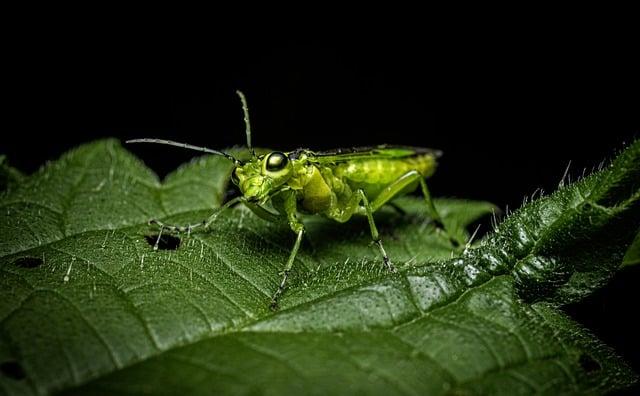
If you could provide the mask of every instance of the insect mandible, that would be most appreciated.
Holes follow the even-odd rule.
[[[340,223],[350,220],[354,216],[366,216],[373,244],[377,245],[387,271],[395,272],[395,268],[387,255],[373,218],[373,213],[395,198],[420,188],[429,214],[438,228],[447,232],[441,217],[433,204],[425,179],[435,173],[436,159],[442,155],[438,150],[417,147],[384,145],[316,152],[305,149],[299,149],[289,152],[274,151],[264,155],[257,156],[251,143],[251,129],[247,101],[242,91],[235,91],[241,100],[244,117],[247,147],[251,153],[251,159],[243,162],[226,152],[168,140],[146,138],[130,140],[126,143],[152,143],[170,145],[225,157],[234,164],[231,180],[239,188],[241,195],[228,201],[214,211],[209,218],[198,223],[183,225],[170,225],[154,219],[149,222],[173,232],[190,232],[196,229],[208,229],[221,211],[241,202],[260,218],[272,222],[285,222],[297,236],[282,273],[282,279],[271,300],[270,307],[276,310],[279,297],[283,292],[306,229],[299,214],[320,215]],[[270,202],[273,209],[264,206]]]

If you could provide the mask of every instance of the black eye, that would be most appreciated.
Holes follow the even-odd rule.
[[[288,158],[284,153],[278,152],[273,152],[267,157],[266,162],[266,171],[277,171],[281,170],[285,168],[288,162]]]
[[[238,185],[239,185],[239,179],[236,173],[237,169],[237,168],[233,170],[231,174],[231,180],[233,184]]]

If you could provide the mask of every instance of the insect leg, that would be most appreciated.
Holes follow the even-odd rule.
[[[174,232],[190,232],[197,228],[202,227],[206,230],[215,220],[220,213],[231,206],[239,202],[245,202],[244,197],[237,197],[227,202],[220,207],[215,209],[213,213],[206,219],[201,222],[183,225],[177,225],[167,224],[155,219],[150,220],[148,224],[154,224],[159,225],[161,229],[165,229]]]
[[[387,205],[388,205],[401,215],[406,215],[407,213],[406,211],[399,206],[393,202],[388,202]]]
[[[436,225],[441,228],[446,228],[442,221],[441,217],[436,209],[434,204],[429,190],[425,181],[423,177],[419,177],[419,181],[425,202],[430,213]]]
[[[281,223],[286,221],[286,217],[280,214],[273,213],[273,212],[257,204],[249,202],[243,203],[257,216],[269,222],[276,223]]]
[[[282,294],[285,288],[286,282],[295,260],[295,258],[299,249],[303,235],[305,230],[301,223],[297,223],[300,225],[295,228],[298,228],[296,240],[292,249],[289,257],[284,269],[282,273],[282,279],[277,290],[273,295],[271,301],[270,306],[273,310],[277,309],[279,296]]]
[[[346,204],[333,213],[329,213],[329,217],[339,222],[344,222],[351,218],[353,214],[358,212],[363,208],[369,224],[372,240],[378,247],[382,255],[385,267],[391,272],[395,272],[395,268],[391,262],[384,248],[373,218],[373,213],[375,210],[369,203],[368,199],[365,193],[362,189],[357,189]],[[359,206],[361,202],[364,206]]]
[[[371,206],[373,211],[377,211],[379,208],[388,203],[406,190],[411,185],[415,186],[417,182],[420,183],[430,217],[431,216],[438,226],[442,226],[441,218],[434,206],[432,199],[423,177],[418,171],[413,170],[406,173],[385,187],[372,203]]]
[[[383,261],[386,268],[391,272],[395,272],[396,270],[389,258],[384,248],[381,240],[376,226],[373,219],[373,211],[365,194],[363,190],[360,189],[355,192],[360,198],[360,200],[363,204],[368,221],[371,233],[372,240],[378,247],[383,257]]]
[[[278,301],[279,296],[282,294],[285,288],[287,279],[292,268],[305,231],[304,225],[301,223],[296,214],[297,210],[295,194],[291,193],[292,194],[287,194],[283,202],[283,207],[287,220],[292,231],[296,233],[296,240],[290,254],[286,264],[282,273],[283,278],[282,279],[277,290],[272,297],[270,306],[273,310],[277,309]]]
[[[372,211],[375,211],[402,193],[404,193],[412,184],[414,187],[416,182],[420,185],[429,214],[437,227],[444,230],[449,236],[449,238],[454,245],[459,245],[459,241],[451,237],[440,215],[435,207],[428,188],[423,176],[417,170],[413,170],[406,173],[393,182],[386,186],[371,204]]]

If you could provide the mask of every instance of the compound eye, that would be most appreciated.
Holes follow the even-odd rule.
[[[266,162],[266,170],[272,172],[279,171],[285,168],[288,162],[288,158],[284,153],[280,152],[273,152],[267,157]]]

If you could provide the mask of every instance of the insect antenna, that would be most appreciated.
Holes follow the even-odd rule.
[[[239,97],[241,101],[244,117],[245,128],[246,136],[246,140],[247,146],[251,153],[254,158],[257,156],[252,146],[251,139],[251,128],[250,124],[249,111],[247,101],[245,96],[240,90],[236,90],[236,93]]]
[[[220,151],[204,147],[196,146],[190,144],[173,141],[169,140],[148,138],[142,138],[136,139],[127,140],[126,143],[150,143],[161,144],[179,147],[186,149],[203,152],[211,154],[223,156],[233,162],[235,166],[241,166],[242,162],[237,159],[230,154]]]

